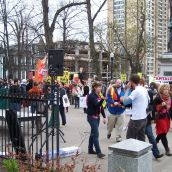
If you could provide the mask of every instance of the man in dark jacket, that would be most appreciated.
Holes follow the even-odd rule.
[[[21,95],[21,89],[20,88],[18,79],[16,79],[15,78],[14,83],[11,87],[10,85],[9,92],[10,97],[11,95],[16,96]],[[15,112],[20,111],[21,107],[20,102],[20,100],[14,97],[15,98],[11,98],[9,101],[9,109],[14,111]]]

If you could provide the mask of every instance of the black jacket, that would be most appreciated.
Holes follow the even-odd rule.
[[[84,91],[83,96],[85,96],[89,94],[89,87],[88,86],[84,86]]]
[[[59,96],[60,100],[59,98],[60,104],[62,106],[63,106],[63,102],[62,98],[66,93],[66,92],[64,88],[59,88]]]
[[[151,89],[149,91],[148,89],[149,98],[150,96],[150,101],[148,105],[147,111],[148,111],[152,113],[148,113],[147,120],[147,125],[151,125],[152,122],[150,121],[155,120],[155,116],[154,103],[154,97],[157,93],[155,90]]]
[[[105,119],[106,115],[105,117],[104,107],[103,109],[102,104],[104,100],[102,99],[99,100],[101,101],[98,100],[99,98],[97,94],[93,91],[88,95],[87,102],[87,115],[92,116],[99,116],[100,114],[100,112]]]
[[[10,85],[9,91],[9,95],[10,95],[14,96],[14,98],[11,98],[10,101],[12,103],[20,103],[20,101],[17,97],[16,99],[15,96],[20,96],[21,96],[21,90],[19,86],[13,85],[11,87]]]

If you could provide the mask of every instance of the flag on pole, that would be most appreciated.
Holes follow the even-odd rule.
[[[36,71],[34,80],[37,82],[42,82],[44,78],[44,70],[47,58],[47,53],[43,59],[39,59],[37,60]]]

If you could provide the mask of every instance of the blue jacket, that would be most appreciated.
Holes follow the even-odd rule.
[[[107,104],[108,110],[111,114],[115,115],[119,115],[123,113],[125,111],[125,107],[123,105],[121,106],[114,106],[115,101],[116,102],[120,102],[120,97],[124,96],[125,92],[123,88],[121,88],[121,92],[119,96],[117,90],[117,89],[113,87],[112,87],[108,90],[107,95]],[[114,89],[114,92],[113,90],[111,89]],[[116,95],[111,95],[114,94]],[[113,93],[111,92],[113,91]]]

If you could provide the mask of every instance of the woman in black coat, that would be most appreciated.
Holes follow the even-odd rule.
[[[106,118],[105,114],[104,109],[102,106],[102,104],[105,99],[104,97],[100,97],[99,94],[101,91],[101,85],[102,84],[94,82],[92,86],[92,90],[91,94],[88,95],[87,104],[87,120],[90,125],[91,129],[90,137],[89,138],[88,153],[91,154],[97,154],[98,159],[99,158],[102,158],[106,155],[102,154],[99,144],[99,129],[100,117],[100,113],[101,113],[103,117],[103,121],[104,125],[106,122]],[[96,153],[93,149],[93,145],[95,147],[96,151]]]

